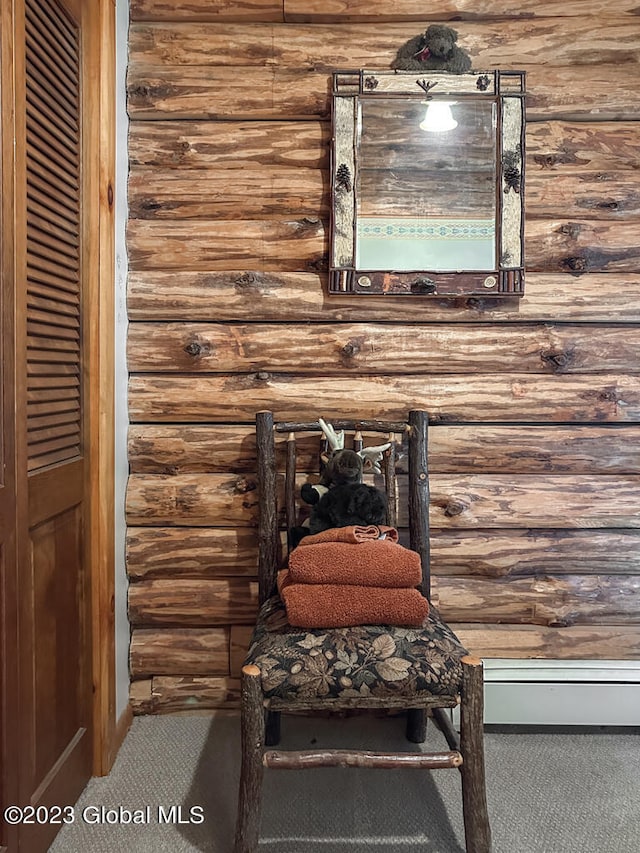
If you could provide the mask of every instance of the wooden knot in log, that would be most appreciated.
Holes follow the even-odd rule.
[[[193,341],[184,347],[184,352],[193,357],[197,357],[206,355],[210,353],[211,347],[207,344],[201,343],[197,341]]]
[[[252,272],[246,272],[234,279],[234,284],[239,287],[249,287],[256,284],[258,280],[258,276]]]
[[[540,354],[543,364],[555,371],[559,371],[568,367],[573,359],[574,354],[572,351],[552,350],[543,350]]]
[[[235,482],[234,487],[236,493],[241,494],[245,494],[257,490],[257,482],[252,479],[244,477],[239,477]]]
[[[270,374],[264,371],[260,371],[255,374],[255,376],[256,380],[262,382],[266,382],[270,380]]]
[[[572,271],[577,272],[582,272],[588,270],[588,263],[585,258],[577,257],[571,257],[564,259],[561,265]]]
[[[467,504],[460,500],[450,500],[444,508],[444,512],[445,516],[449,517],[453,517],[461,514],[469,508]]]
[[[544,168],[550,168],[556,165],[560,160],[559,156],[556,154],[547,154],[543,155],[535,155],[533,161]]]
[[[577,223],[566,223],[559,228],[559,233],[568,236],[573,239],[577,238],[582,230],[582,226]]]

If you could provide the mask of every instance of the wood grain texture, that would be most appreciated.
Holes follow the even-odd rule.
[[[131,21],[150,20],[169,20],[173,21],[183,19],[191,21],[243,21],[247,22],[280,21],[284,18],[282,0],[213,0],[182,0],[178,3],[173,0],[130,0],[130,17]]]
[[[547,576],[528,578],[491,579],[465,578],[438,578],[439,610],[443,619],[450,623],[471,622],[537,624],[555,627],[578,625],[634,625],[637,621],[636,600],[640,587],[640,576],[593,576],[567,575],[559,578]]]
[[[609,326],[549,325],[504,326],[488,337],[486,327],[468,325],[463,328],[431,324],[427,326],[379,324],[317,324],[312,331],[298,324],[287,330],[287,346],[283,347],[281,326],[253,323],[242,325],[201,324],[178,322],[162,324],[131,324],[128,338],[128,367],[134,373],[177,373],[188,374],[261,371],[340,376],[476,373],[523,373],[578,374],[610,372],[640,372],[640,330],[635,327],[624,329]]]
[[[640,528],[640,515],[637,510],[637,491],[640,484],[640,475],[548,475],[541,479],[538,475],[492,474],[461,476],[434,473],[430,478],[430,523],[435,528],[506,528],[555,528],[560,520],[565,528]],[[127,520],[131,525],[222,526],[248,527],[256,524],[257,492],[241,493],[239,499],[229,500],[229,493],[236,494],[235,481],[224,475],[210,474],[188,474],[171,476],[138,474],[130,477],[127,492]],[[399,526],[406,526],[406,479],[399,479],[400,489]]]
[[[310,271],[326,269],[328,245],[328,221],[310,215],[299,219],[234,220],[130,220],[128,228],[129,257],[132,269],[223,270],[245,265],[255,265],[257,258],[262,271]],[[638,222],[620,222],[577,220],[570,219],[528,219],[525,224],[526,266],[530,271],[575,273],[590,272],[637,273],[640,269],[640,250],[637,244]]]
[[[135,679],[156,675],[202,675],[225,676],[229,675],[229,628],[208,628],[204,629],[192,628],[136,628],[131,635],[129,660],[131,677]]]
[[[273,67],[243,67],[241,76],[233,66],[152,66],[134,63],[128,69],[128,111],[133,120],[202,119],[328,119],[330,111],[329,99],[331,72],[344,66],[343,61],[337,58],[324,71],[292,70]],[[527,71],[527,119],[531,121],[568,120],[614,121],[618,120],[633,121],[637,119],[639,110],[636,94],[637,70],[635,63],[599,65],[585,88],[585,66],[528,66],[510,53],[505,57],[495,56],[485,70],[509,66]],[[395,47],[374,63],[369,55],[369,65],[387,67],[395,51]],[[350,59],[348,68],[358,68],[358,63]]]
[[[463,644],[475,654],[484,658],[584,660],[599,659],[621,659],[636,660],[640,651],[640,631],[637,626],[617,626],[613,627],[600,625],[559,627],[533,625],[450,623]]]
[[[640,383],[636,377],[617,374],[582,376],[477,375],[373,377],[352,377],[346,390],[342,379],[319,376],[300,377],[260,372],[248,375],[192,376],[132,375],[129,385],[130,421],[187,423],[208,422],[253,422],[256,410],[271,409],[283,420],[313,419],[322,410],[334,417],[350,417],[357,400],[359,417],[365,418],[402,419],[411,407],[423,407],[429,411],[433,423],[450,422],[601,422],[636,423],[640,421]]]
[[[129,700],[135,714],[172,713],[185,711],[198,712],[219,708],[237,708],[240,704],[240,679],[215,676],[159,676],[148,679],[133,681],[130,686]]]
[[[527,273],[525,293],[520,300],[506,300],[473,298],[453,300],[429,300],[398,298],[369,299],[356,296],[327,296],[326,291],[326,274],[319,273],[258,271],[254,269],[229,271],[139,270],[130,272],[128,280],[128,312],[131,320],[259,321],[304,322],[345,322],[386,320],[416,323],[435,321],[450,323],[477,322],[498,324],[522,321],[636,323],[640,321],[640,274],[616,274],[615,279],[606,273]]]
[[[514,473],[640,473],[640,426],[534,426],[468,425],[435,425],[429,431],[429,468],[431,473],[493,473],[507,470]],[[132,473],[172,474],[187,473],[255,473],[255,439],[253,426],[199,425],[186,426],[134,424],[129,429],[129,460]],[[296,442],[299,470],[318,474],[317,436],[311,435]],[[278,469],[284,471],[286,441],[278,441],[276,445]],[[407,470],[401,445],[397,449],[399,470]]]
[[[611,6],[604,0],[585,0],[560,4],[553,0],[498,0],[487,7],[481,7],[473,0],[436,0],[427,6],[420,0],[379,0],[374,4],[367,0],[284,0],[285,21],[315,22],[362,21],[380,22],[406,20],[421,22],[436,22],[451,21],[454,27],[458,27],[460,21],[480,22],[486,19],[557,17],[607,15]],[[624,0],[616,4],[616,14],[638,14],[634,0]]]
[[[254,578],[257,574],[257,539],[254,529],[214,528],[146,526],[128,526],[126,538],[126,560],[127,574],[131,580],[148,579],[162,577],[219,579],[225,577],[240,576]]]
[[[398,48],[421,30],[405,22],[389,22],[382,28],[373,23],[318,24],[313,27],[294,24],[192,23],[176,21],[169,23],[134,23],[129,30],[129,46],[137,65],[208,67],[270,67],[305,70],[310,68],[367,69],[390,66]],[[638,62],[636,49],[640,27],[637,17],[609,15],[601,21],[595,38],[592,19],[584,15],[565,17],[561,27],[542,18],[522,18],[455,23],[459,44],[471,55],[474,69],[505,68],[544,68],[598,66],[606,64],[633,65]]]
[[[222,580],[180,579],[179,578],[142,580],[129,585],[129,618],[132,625],[143,625],[190,626],[195,627],[253,623],[257,612],[257,584],[248,580],[234,579]]]

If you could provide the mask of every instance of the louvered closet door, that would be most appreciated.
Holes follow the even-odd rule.
[[[86,492],[84,398],[83,320],[88,274],[84,249],[82,104],[83,52],[81,9],[86,3],[57,0],[24,0],[24,156],[17,183],[24,179],[24,243],[18,255],[22,265],[26,332],[23,363],[26,383],[26,437],[24,453],[28,479],[28,548],[25,555],[22,600],[21,667],[26,676],[23,683],[24,721],[28,756],[22,767],[22,800],[47,805],[73,803],[91,772],[91,671],[89,571],[86,563],[85,498]],[[47,848],[56,828],[36,827],[26,830],[19,849],[33,851]]]

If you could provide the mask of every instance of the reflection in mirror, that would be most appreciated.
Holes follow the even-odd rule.
[[[524,71],[498,71],[455,74],[425,72],[425,78],[414,71],[338,71],[333,76],[331,189],[332,201],[329,292],[388,295],[450,296],[465,295],[521,296],[524,288],[524,142],[525,136]]]
[[[397,270],[494,270],[496,266],[496,132],[496,104],[492,101],[424,101],[407,98],[381,98],[360,101],[356,137],[358,166],[356,190],[356,223],[355,265],[358,270],[392,269]]]

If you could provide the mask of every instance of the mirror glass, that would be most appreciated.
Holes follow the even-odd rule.
[[[524,288],[524,192],[525,74],[520,71],[471,72],[458,75],[436,72],[370,71],[341,71],[333,74],[331,174],[331,231],[329,292],[336,294],[439,296],[477,295],[521,296]]]
[[[357,154],[355,265],[358,270],[476,270],[487,271],[496,269],[496,103],[491,101],[435,100],[425,101],[407,98],[379,98],[359,101],[356,138]]]

